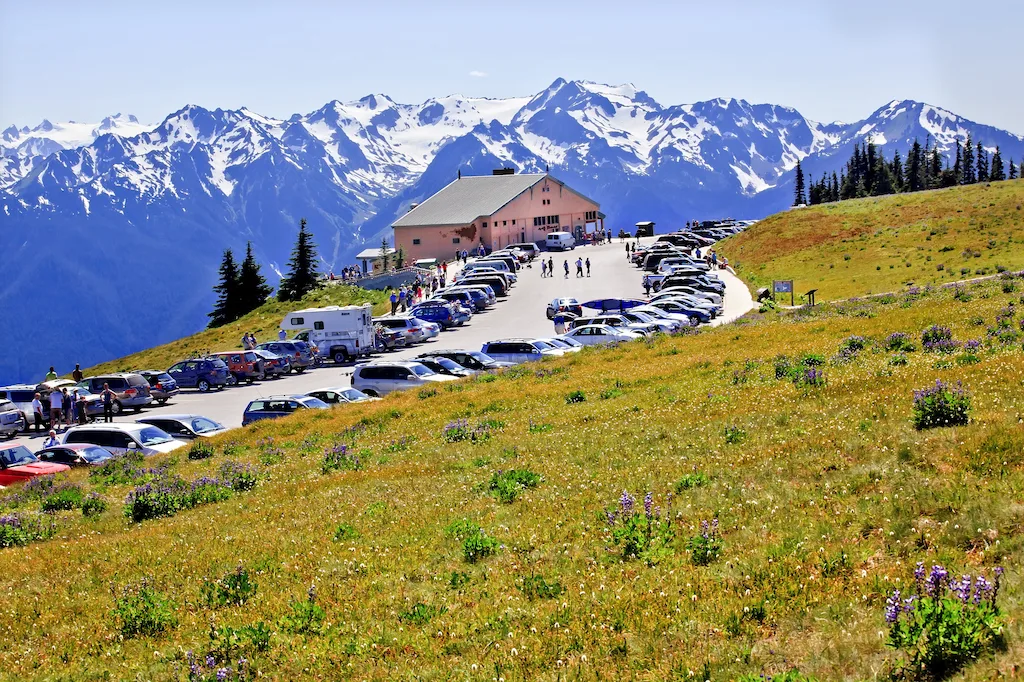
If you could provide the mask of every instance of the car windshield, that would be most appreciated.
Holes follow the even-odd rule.
[[[370,397],[358,389],[351,388],[344,389],[339,392],[345,399],[352,402],[364,400],[368,399]]]
[[[197,434],[224,429],[223,425],[204,417],[198,417],[191,420],[191,429]]]
[[[417,363],[409,365],[409,369],[419,376],[430,376],[436,374],[434,372],[424,365]]]
[[[307,396],[298,401],[305,407],[315,409],[326,409],[329,407],[326,403],[315,397]]]
[[[441,366],[451,371],[460,371],[464,369],[462,366],[448,358],[444,357],[432,357],[431,360]]]
[[[24,446],[19,445],[0,450],[0,465],[7,467],[19,466],[39,462],[38,458]]]
[[[78,450],[78,454],[82,456],[83,459],[90,463],[102,461],[112,457],[113,454],[103,448],[95,446],[91,446],[89,447]]]
[[[581,347],[584,345],[572,337],[560,337],[559,341],[561,341],[567,345],[575,347]]]
[[[156,427],[148,426],[150,427],[144,427],[140,430],[138,438],[142,445],[147,446],[157,445],[169,442],[173,440],[166,432]]]
[[[15,405],[11,402],[6,400],[0,400],[0,411],[10,411],[16,409]]]
[[[531,343],[534,347],[540,350],[550,350],[557,348],[552,344],[542,340],[536,340]]]
[[[559,339],[548,339],[543,342],[556,348],[563,349],[571,346],[563,340]]]

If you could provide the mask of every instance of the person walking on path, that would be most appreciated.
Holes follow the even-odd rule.
[[[713,249],[711,252],[711,256],[712,266],[716,268],[717,268],[718,263],[718,259],[717,254]]]
[[[651,288],[651,281],[649,275],[644,275],[643,280],[643,286],[645,290],[645,295],[650,296]]]
[[[541,270],[541,274],[542,278],[545,278],[547,274],[547,262],[543,260],[542,259],[541,266],[542,266]]]
[[[590,277],[591,275],[591,263],[588,256],[585,262],[586,272],[586,277]]]
[[[569,265],[567,260],[563,260],[564,275],[564,277],[566,280],[569,276]]]
[[[104,422],[109,423],[113,421],[113,405],[115,394],[110,388],[108,383],[104,383],[103,391],[101,393],[104,415]]]
[[[82,381],[84,377],[82,370],[80,369],[80,365],[76,362],[75,369],[72,374],[73,380],[77,383]]]
[[[34,398],[31,404],[33,416],[35,431],[41,432],[44,424],[44,420],[42,404],[41,402],[39,393],[35,393]]]
[[[554,270],[553,265],[553,258],[549,256],[548,263],[548,272],[550,277],[553,277]]]
[[[395,315],[397,311],[398,299],[398,294],[393,290],[390,296],[391,310],[391,315]]]
[[[45,376],[44,381],[52,381],[57,379],[57,375],[53,366],[51,366]]]
[[[58,428],[63,420],[63,409],[62,394],[59,389],[51,392],[49,397],[50,399],[50,422],[52,428]]]
[[[576,269],[576,277],[578,278],[583,277],[583,260],[578,257],[575,263]]]

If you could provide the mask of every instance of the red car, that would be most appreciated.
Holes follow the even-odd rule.
[[[43,462],[23,445],[16,445],[0,449],[0,486],[8,486],[12,484],[27,481],[32,478],[66,472],[70,469],[67,465],[49,462]]]

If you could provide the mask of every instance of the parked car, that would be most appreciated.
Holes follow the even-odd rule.
[[[8,486],[42,476],[52,475],[70,470],[67,465],[42,461],[23,445],[13,445],[0,449],[0,486]]]
[[[106,384],[116,395],[112,405],[112,412],[117,415],[125,408],[131,408],[138,412],[144,407],[150,405],[153,401],[149,383],[144,377],[137,373],[116,373],[85,378],[79,385],[98,395],[101,395]]]
[[[631,312],[641,312],[647,315],[660,319],[678,323],[682,327],[696,325],[698,321],[692,320],[685,314],[669,312],[655,306],[645,305],[630,309]]]
[[[225,426],[204,416],[191,414],[178,414],[166,415],[162,414],[157,416],[148,416],[137,419],[137,423],[155,426],[175,438],[190,440],[197,438],[207,438],[215,436],[228,430]]]
[[[560,337],[549,337],[536,340],[550,345],[566,353],[579,352],[583,346],[577,342],[572,342]]]
[[[265,419],[272,419],[287,416],[299,410],[306,409],[328,409],[329,405],[318,399],[307,395],[277,395],[251,401],[244,410],[242,422],[243,426]]]
[[[318,389],[307,393],[306,395],[316,398],[329,405],[333,405],[373,401],[379,399],[370,396],[357,389],[349,387],[337,387],[333,388]]]
[[[382,326],[393,331],[398,331],[404,334],[406,341],[406,345],[410,345],[424,341],[426,336],[422,327],[415,318],[392,316],[374,318],[374,323]]]
[[[57,445],[45,448],[36,453],[38,458],[43,461],[66,465],[70,467],[95,466],[112,459],[115,455],[105,448],[95,445],[83,443],[79,444],[71,444]]]
[[[263,358],[254,350],[244,351],[240,350],[213,353],[211,357],[216,357],[224,361],[228,369],[238,382],[252,383],[256,380],[264,380],[266,376]]]
[[[407,342],[406,334],[404,328],[400,330],[392,329],[380,324],[374,323],[374,347],[379,353],[388,350],[393,350],[412,344]]]
[[[176,440],[159,428],[146,424],[120,423],[106,423],[71,427],[63,436],[62,444],[89,444],[101,446],[116,455],[124,454],[130,451],[137,451],[146,456],[170,452],[184,445],[184,441]]]
[[[36,391],[36,385],[32,384],[18,384],[16,385],[11,385],[0,388],[0,396],[5,396],[7,400],[13,403],[21,414],[24,421],[23,429],[26,431],[34,425],[34,421],[33,412],[31,404],[34,398]],[[44,405],[44,421],[49,418],[47,406]]]
[[[571,338],[585,345],[598,345],[613,344],[642,338],[642,335],[632,331],[616,329],[607,325],[587,325],[573,329],[563,335],[567,338]]]
[[[281,376],[290,372],[290,363],[287,358],[271,352],[257,349],[251,352],[259,358],[262,363],[263,373],[264,378],[276,378]]]
[[[575,248],[575,239],[569,232],[552,232],[546,235],[545,243],[547,250],[551,251],[558,250],[569,250]]]
[[[445,357],[439,356],[434,357],[420,357],[416,360],[421,363],[433,371],[439,374],[460,378],[477,374],[478,370],[471,370],[464,367]]]
[[[536,243],[530,242],[520,243],[510,244],[508,248],[516,248],[523,252],[532,260],[540,253],[540,250]]]
[[[440,301],[426,301],[410,309],[410,315],[418,319],[427,321],[438,324],[445,330],[456,325],[455,318],[451,305]]]
[[[680,322],[672,320],[657,318],[645,312],[630,309],[619,312],[621,316],[630,321],[657,325],[661,332],[670,333],[676,331],[682,326]]]
[[[437,357],[445,357],[468,369],[484,372],[497,370],[513,366],[514,363],[498,361],[481,352],[457,349],[459,350],[439,350],[422,353],[414,359]]]
[[[663,300],[653,301],[648,305],[659,308],[667,312],[685,315],[691,319],[696,318],[699,322],[706,323],[711,321],[711,314],[706,310],[697,308],[691,305],[688,305],[676,299]]]
[[[260,344],[256,348],[268,351],[287,357],[290,363],[291,367],[296,373],[300,373],[313,364],[313,358],[308,346],[302,347],[298,346],[295,342],[287,341],[273,341]]]
[[[25,426],[25,421],[21,412],[15,404],[9,400],[5,399],[0,399],[0,435],[5,435],[13,439]]]
[[[443,300],[453,302],[458,302],[474,311],[474,313],[478,312],[486,307],[482,300],[475,298],[469,290],[461,290],[457,291],[450,288],[446,288],[435,293],[431,300]]]
[[[378,361],[356,367],[351,378],[352,386],[371,396],[379,397],[397,390],[402,390],[455,379],[454,377],[437,374],[418,361]]]
[[[553,319],[556,314],[568,312],[578,316],[583,315],[583,310],[579,301],[574,298],[555,298],[547,306],[546,313],[547,319]]]
[[[414,316],[409,316],[413,319],[416,320],[423,331],[425,340],[436,338],[440,335],[441,330],[441,326],[437,323],[426,321]]]
[[[180,362],[168,369],[167,373],[177,382],[180,387],[195,388],[200,392],[206,392],[213,388],[223,389],[229,382],[230,373],[226,364],[220,358],[206,358],[192,359]]]
[[[446,289],[441,293],[457,293],[464,292],[470,295],[473,307],[479,312],[485,310],[493,304],[488,295],[480,288],[476,286],[466,285],[456,285]]]
[[[137,372],[144,377],[149,384],[152,397],[161,405],[165,404],[172,397],[179,393],[179,389],[176,381],[166,372],[154,370],[142,370]]]
[[[563,355],[562,351],[538,342],[533,339],[516,339],[502,339],[484,343],[482,347],[481,352],[496,360],[517,364],[530,361],[538,361],[547,356],[553,357]]]

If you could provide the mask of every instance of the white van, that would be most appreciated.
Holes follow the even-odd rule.
[[[361,356],[369,355],[373,348],[374,336],[372,317],[372,306],[368,303],[360,305],[336,306],[303,309],[291,312],[282,320],[281,329],[300,331],[296,337],[304,341],[315,343],[322,358],[328,358],[339,364],[351,361]]]
[[[548,250],[569,250],[575,248],[575,239],[569,232],[551,232],[546,237],[546,246]]]

